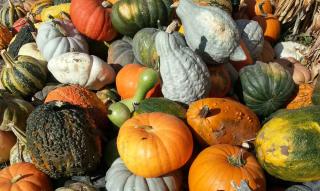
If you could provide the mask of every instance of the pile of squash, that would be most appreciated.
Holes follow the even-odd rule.
[[[280,21],[274,14],[275,6],[271,0],[246,0],[242,2],[230,0],[109,0],[20,0],[16,2],[9,0],[0,8],[0,47],[1,51],[0,100],[0,191],[9,191],[179,191],[265,191],[320,190],[320,81],[305,63],[308,46],[292,41],[283,41]],[[245,11],[240,11],[239,6],[246,6]]]

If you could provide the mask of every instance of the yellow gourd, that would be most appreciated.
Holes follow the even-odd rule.
[[[70,7],[71,3],[64,3],[59,5],[53,6],[43,9],[43,11],[41,13],[41,20],[44,22],[50,20],[49,18],[49,14],[50,15],[55,18],[60,19],[64,19],[63,15],[61,13],[63,12],[69,14],[70,14]]]

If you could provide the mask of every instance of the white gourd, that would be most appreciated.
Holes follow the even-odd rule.
[[[19,50],[18,55],[30,56],[38,60],[43,62],[47,62],[43,56],[42,55],[38,48],[36,43],[35,42],[31,42],[31,43],[24,44]]]
[[[306,55],[308,48],[305,46],[296,42],[290,41],[286,41],[288,42],[279,42],[274,48],[276,56],[277,59],[282,58],[287,58],[291,57],[301,62],[303,62],[304,58],[304,55]]]

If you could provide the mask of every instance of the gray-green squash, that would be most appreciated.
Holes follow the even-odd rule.
[[[182,185],[182,175],[180,171],[176,171],[165,176],[154,178],[146,178],[134,175],[133,173],[129,171],[123,162],[119,157],[114,162],[108,171],[107,171],[105,179],[106,179],[106,187],[107,191],[181,191]]]
[[[171,34],[164,32],[158,32],[156,39],[156,48],[158,53],[160,57],[160,73],[162,80],[162,92],[165,98],[175,101],[181,102],[187,104],[197,100],[205,97],[209,94],[211,86],[210,79],[210,74],[208,69],[206,65],[198,55],[192,51],[189,47],[185,47],[178,44],[178,40]]]
[[[239,46],[240,37],[239,32],[235,23],[231,16],[226,12],[218,7],[212,6],[201,6],[197,5],[190,0],[181,0],[178,7],[176,11],[178,16],[181,20],[184,27],[184,33],[188,46],[202,57],[204,61],[212,63],[216,62],[221,63],[228,61],[229,57],[235,50]]]

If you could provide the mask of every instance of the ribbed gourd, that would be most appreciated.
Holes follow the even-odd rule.
[[[47,174],[52,178],[56,178],[68,176],[80,175],[96,168],[99,163],[100,157],[100,143],[99,139],[95,133],[96,128],[93,121],[83,109],[65,102],[58,101],[54,101],[37,107],[30,115],[27,121],[26,135],[27,143],[27,147],[31,153],[32,160],[36,167]]]
[[[239,74],[241,83],[244,100],[245,104],[251,109],[259,116],[267,116],[282,107],[291,97],[296,87],[291,76],[290,72],[283,67],[279,64],[274,62],[268,64],[258,61],[257,60],[256,64],[247,66],[241,69]]]
[[[189,48],[181,45],[174,35],[164,32],[159,32],[156,37],[156,48],[158,53],[160,57],[160,72],[163,83],[162,84],[162,92],[165,98],[176,101],[188,104],[192,102],[205,97],[209,94],[211,86],[210,79],[210,75],[209,71],[207,67],[200,57]]]
[[[178,15],[181,20],[184,27],[184,34],[188,45],[191,49],[197,53],[206,61],[222,63],[228,61],[229,57],[235,50],[239,46],[240,37],[239,32],[235,23],[231,16],[226,12],[218,7],[212,6],[201,6],[197,5],[190,0],[181,0],[178,7],[176,11]]]
[[[14,22],[20,18],[24,17],[26,14],[26,12],[21,5],[13,5],[15,4],[11,1],[13,0],[8,0],[8,2],[1,8],[0,13],[1,18],[0,21],[1,24],[9,28],[13,26]]]
[[[20,96],[25,97],[29,96],[33,94],[44,87],[47,77],[47,70],[46,65],[31,57],[27,56],[18,56],[17,60],[14,60],[5,50],[1,50],[1,55],[5,62],[5,66],[2,68],[1,77],[1,81],[6,90],[15,95],[19,95]]]

